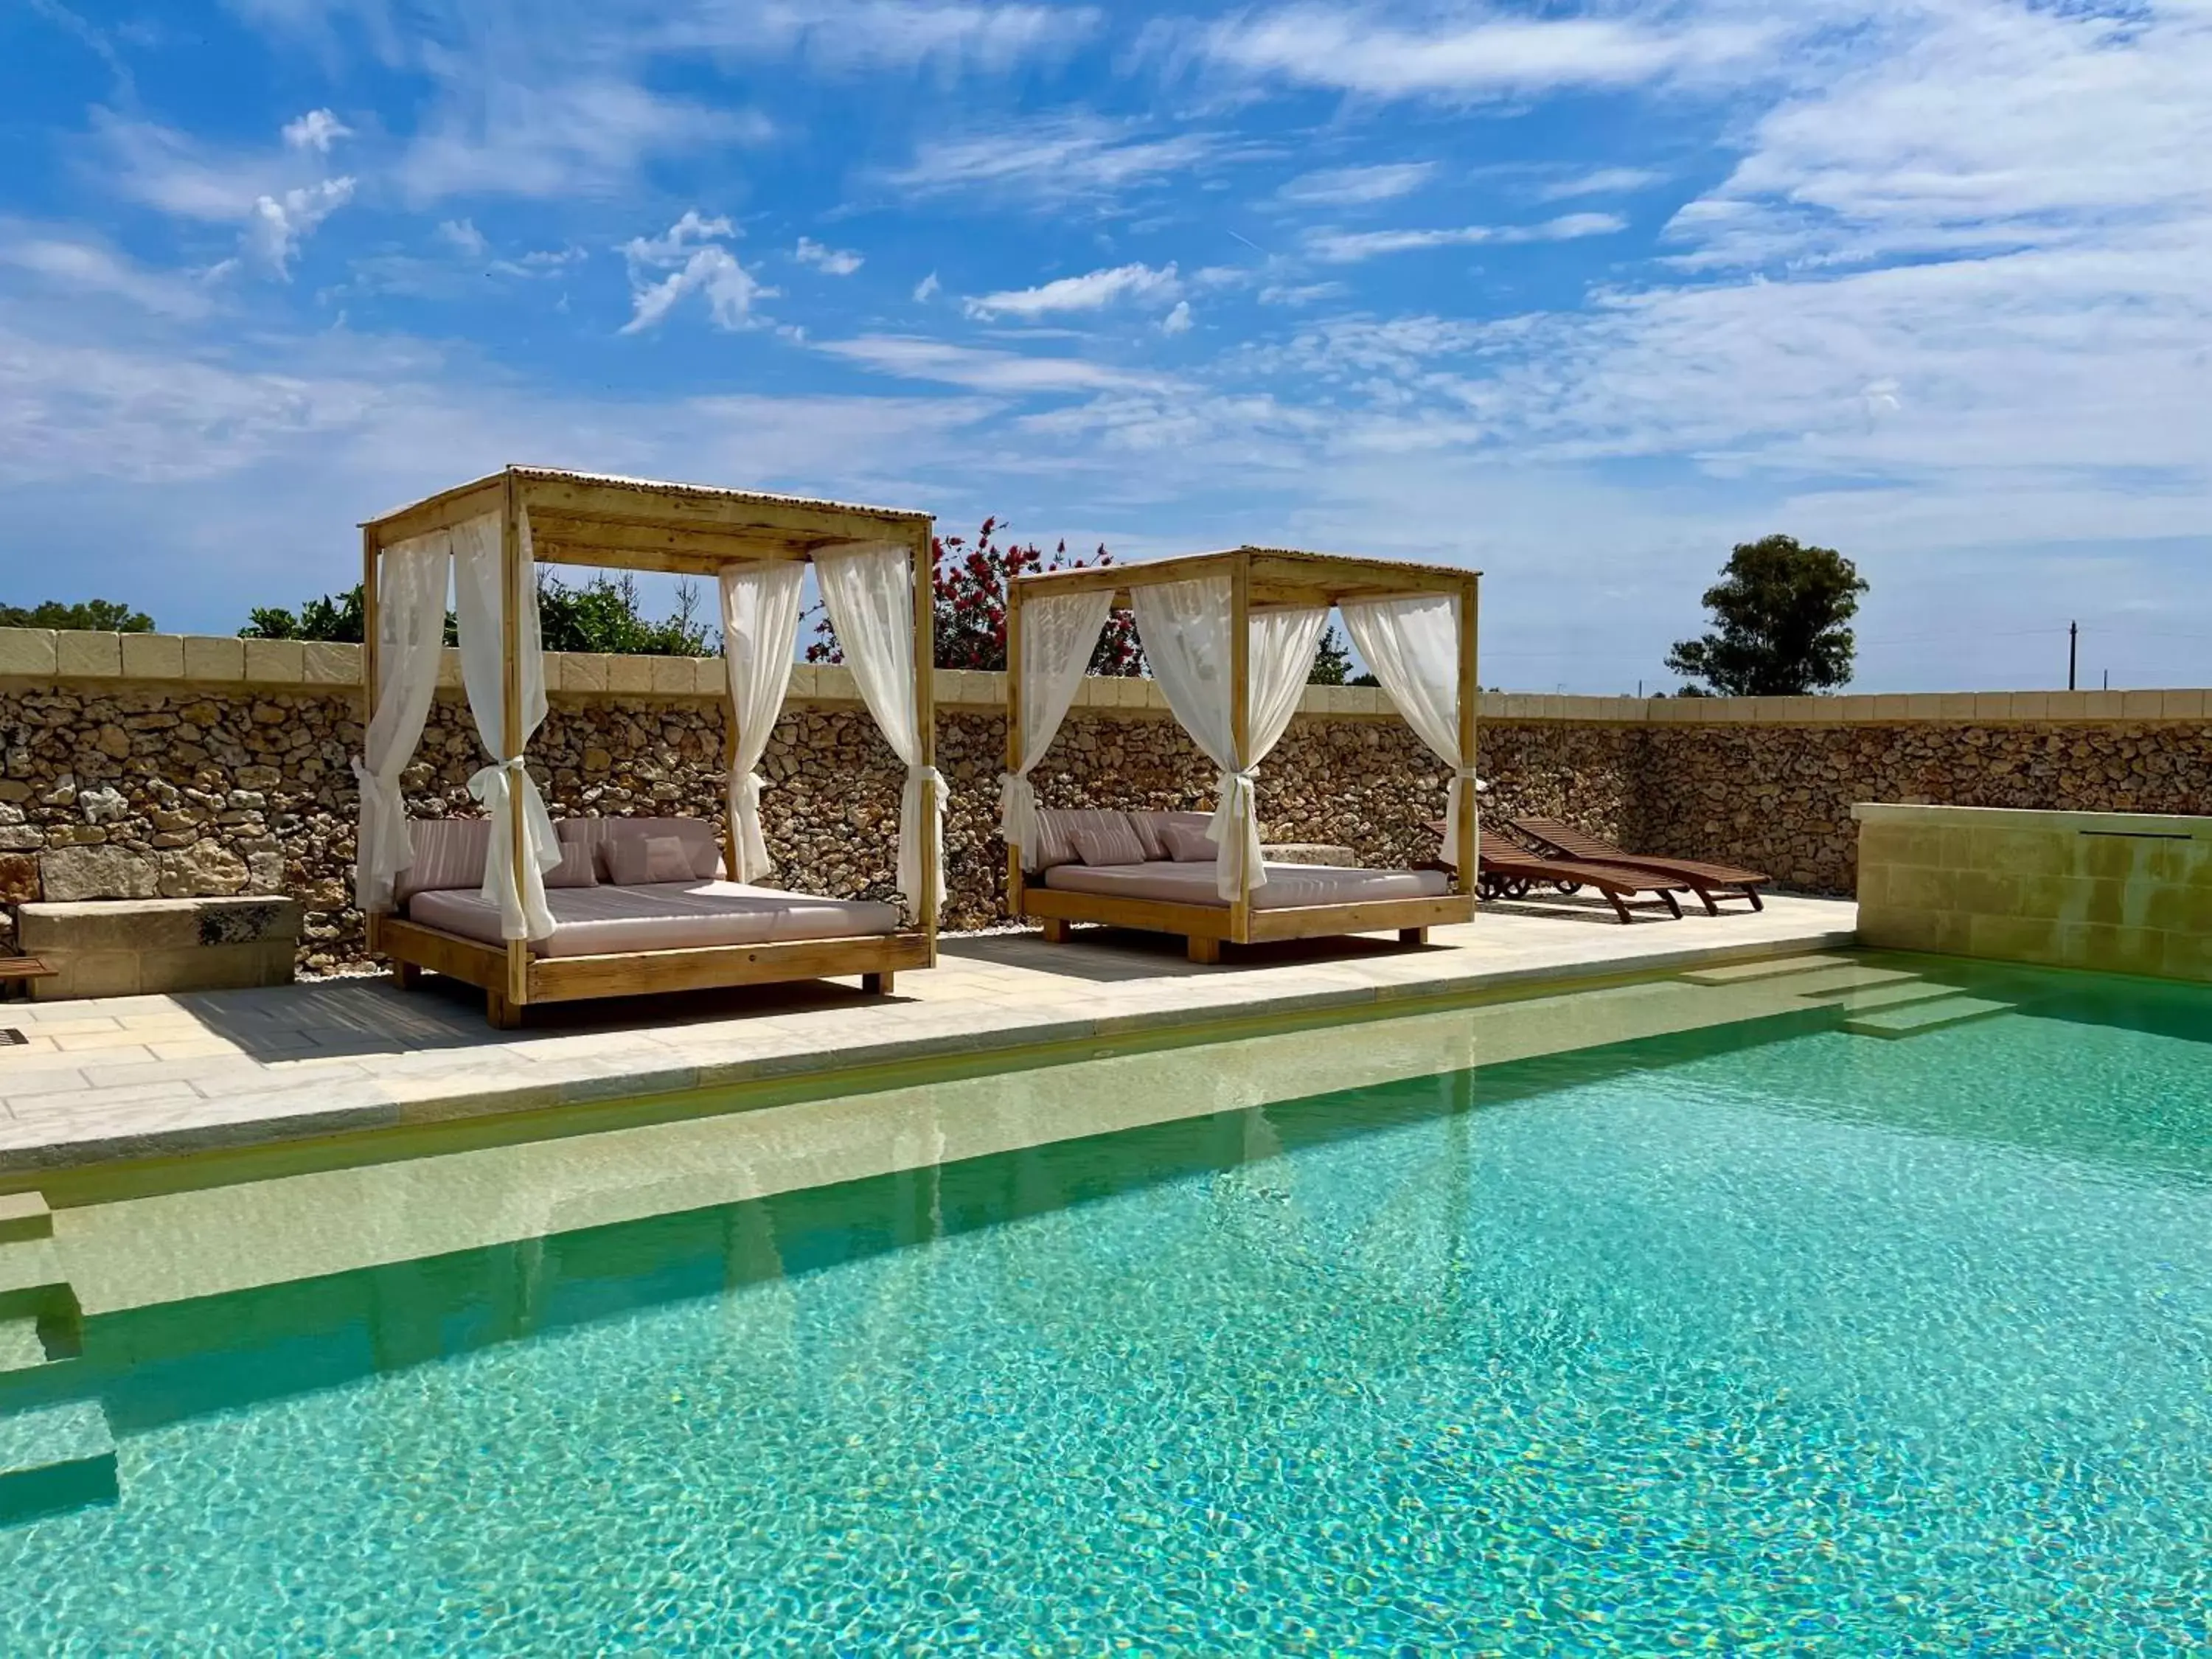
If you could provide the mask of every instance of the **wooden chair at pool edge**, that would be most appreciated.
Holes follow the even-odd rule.
[[[1457,601],[1457,740],[1462,755],[1475,754],[1480,686],[1478,671],[1479,571],[1247,546],[1140,564],[1080,568],[1023,576],[1007,585],[1006,749],[1008,772],[1018,772],[1024,757],[1020,622],[1024,599],[1107,589],[1121,609],[1133,586],[1201,578],[1226,570],[1231,592],[1231,732],[1237,752],[1245,752],[1249,726],[1249,619],[1254,608],[1445,595]],[[1456,873],[1474,868],[1480,815],[1472,777],[1450,786],[1465,790],[1460,823],[1461,858],[1447,896],[1255,909],[1249,887],[1224,906],[1101,895],[1030,884],[1018,847],[1008,847],[1007,902],[1011,915],[1040,920],[1048,940],[1065,941],[1071,923],[1082,921],[1183,935],[1193,963],[1218,963],[1223,945],[1396,930],[1406,942],[1425,942],[1429,927],[1468,922],[1475,913],[1473,878]]]
[[[933,516],[923,513],[514,465],[362,524],[364,618],[362,665],[364,728],[374,720],[379,691],[378,567],[385,546],[497,512],[501,520],[502,592],[520,590],[523,515],[531,514],[534,562],[714,576],[726,564],[761,559],[811,559],[817,550],[859,542],[902,542],[909,549],[920,767],[934,768]],[[388,914],[366,916],[368,952],[389,957],[401,985],[426,968],[485,989],[490,1024],[512,1028],[530,1003],[635,995],[860,975],[869,989],[888,990],[896,970],[935,966],[939,913],[936,814],[922,813],[922,892],[913,896],[915,927],[887,935],[541,957],[521,939],[500,947]],[[519,605],[501,605],[505,747],[519,754],[523,745]],[[526,835],[520,809],[510,814],[511,855],[520,898]],[[726,726],[725,764],[734,757],[738,737],[733,708]],[[734,823],[723,838],[728,870],[739,868]]]

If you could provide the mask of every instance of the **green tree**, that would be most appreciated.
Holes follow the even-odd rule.
[[[0,605],[0,627],[128,633],[154,632],[155,622],[149,614],[137,611],[122,602],[101,599],[70,603],[50,600],[29,607]]]
[[[339,593],[307,600],[297,613],[282,607],[254,607],[250,610],[248,624],[239,630],[240,636],[248,638],[359,643],[364,639],[364,591],[359,584]]]
[[[600,574],[573,588],[555,576],[540,573],[538,587],[541,635],[546,650],[626,654],[697,656],[709,654],[710,629],[700,617],[701,592],[695,582],[678,582],[675,611],[661,621],[648,620],[641,612],[635,579],[628,572],[614,577]]]
[[[1852,670],[1856,641],[1849,624],[1868,586],[1850,561],[1832,549],[1802,545],[1789,536],[1773,535],[1735,547],[1719,580],[1702,598],[1717,626],[1700,638],[1677,642],[1665,660],[1668,667],[1722,696],[1790,696],[1832,689],[1848,684]],[[1699,694],[1694,684],[1682,688],[1686,694]]]
[[[621,654],[704,655],[719,647],[700,615],[702,599],[696,583],[678,583],[675,611],[658,622],[643,616],[634,577],[599,575],[574,587],[542,571],[537,584],[542,640],[544,649]],[[341,592],[305,601],[297,612],[280,607],[254,607],[241,637],[361,643],[365,633],[364,590],[358,585]],[[457,642],[457,620],[449,611],[445,628],[447,644]]]
[[[1317,647],[1309,676],[1309,684],[1328,685],[1346,684],[1351,668],[1351,655],[1344,637],[1333,623],[1327,625]]]

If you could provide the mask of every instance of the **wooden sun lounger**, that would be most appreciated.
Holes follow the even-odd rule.
[[[1648,893],[1656,895],[1672,917],[1679,920],[1682,913],[1674,893],[1685,890],[1678,881],[1626,867],[1545,858],[1509,846],[1502,848],[1494,844],[1479,845],[1477,896],[1486,900],[1523,898],[1537,885],[1550,885],[1568,895],[1588,886],[1605,898],[1624,925],[1633,921],[1626,901]],[[1443,835],[1443,820],[1431,820],[1427,826]]]
[[[1634,854],[1556,818],[1522,816],[1504,819],[1507,830],[1534,844],[1545,856],[1557,856],[1584,864],[1632,868],[1674,878],[1700,898],[1709,915],[1718,915],[1717,897],[1744,897],[1755,911],[1764,908],[1759,889],[1772,879],[1763,873],[1708,861]]]

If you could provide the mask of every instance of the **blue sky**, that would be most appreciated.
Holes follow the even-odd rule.
[[[2047,685],[2063,672],[2063,623],[2078,616],[2090,684],[2212,683],[2212,0],[1622,0],[1603,4],[1000,5],[920,0],[336,0],[13,2],[0,33],[0,598],[130,598],[170,629],[214,630],[356,579],[358,519],[511,460],[823,493],[932,509],[951,529],[995,512],[1024,533],[1143,556],[1252,540],[1438,559],[1485,568],[1486,681],[1607,693],[1670,684],[1660,663],[1732,542],[1779,530],[1843,548],[1875,585],[1862,621],[1861,690]]]

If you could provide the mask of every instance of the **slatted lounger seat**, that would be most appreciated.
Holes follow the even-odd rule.
[[[897,908],[884,902],[838,900],[713,879],[702,882],[550,889],[545,896],[556,926],[548,937],[530,942],[531,954],[538,958],[617,955],[622,953],[894,935],[900,930]],[[408,919],[447,933],[497,945],[502,943],[499,908],[474,889],[418,892],[407,902]]]

